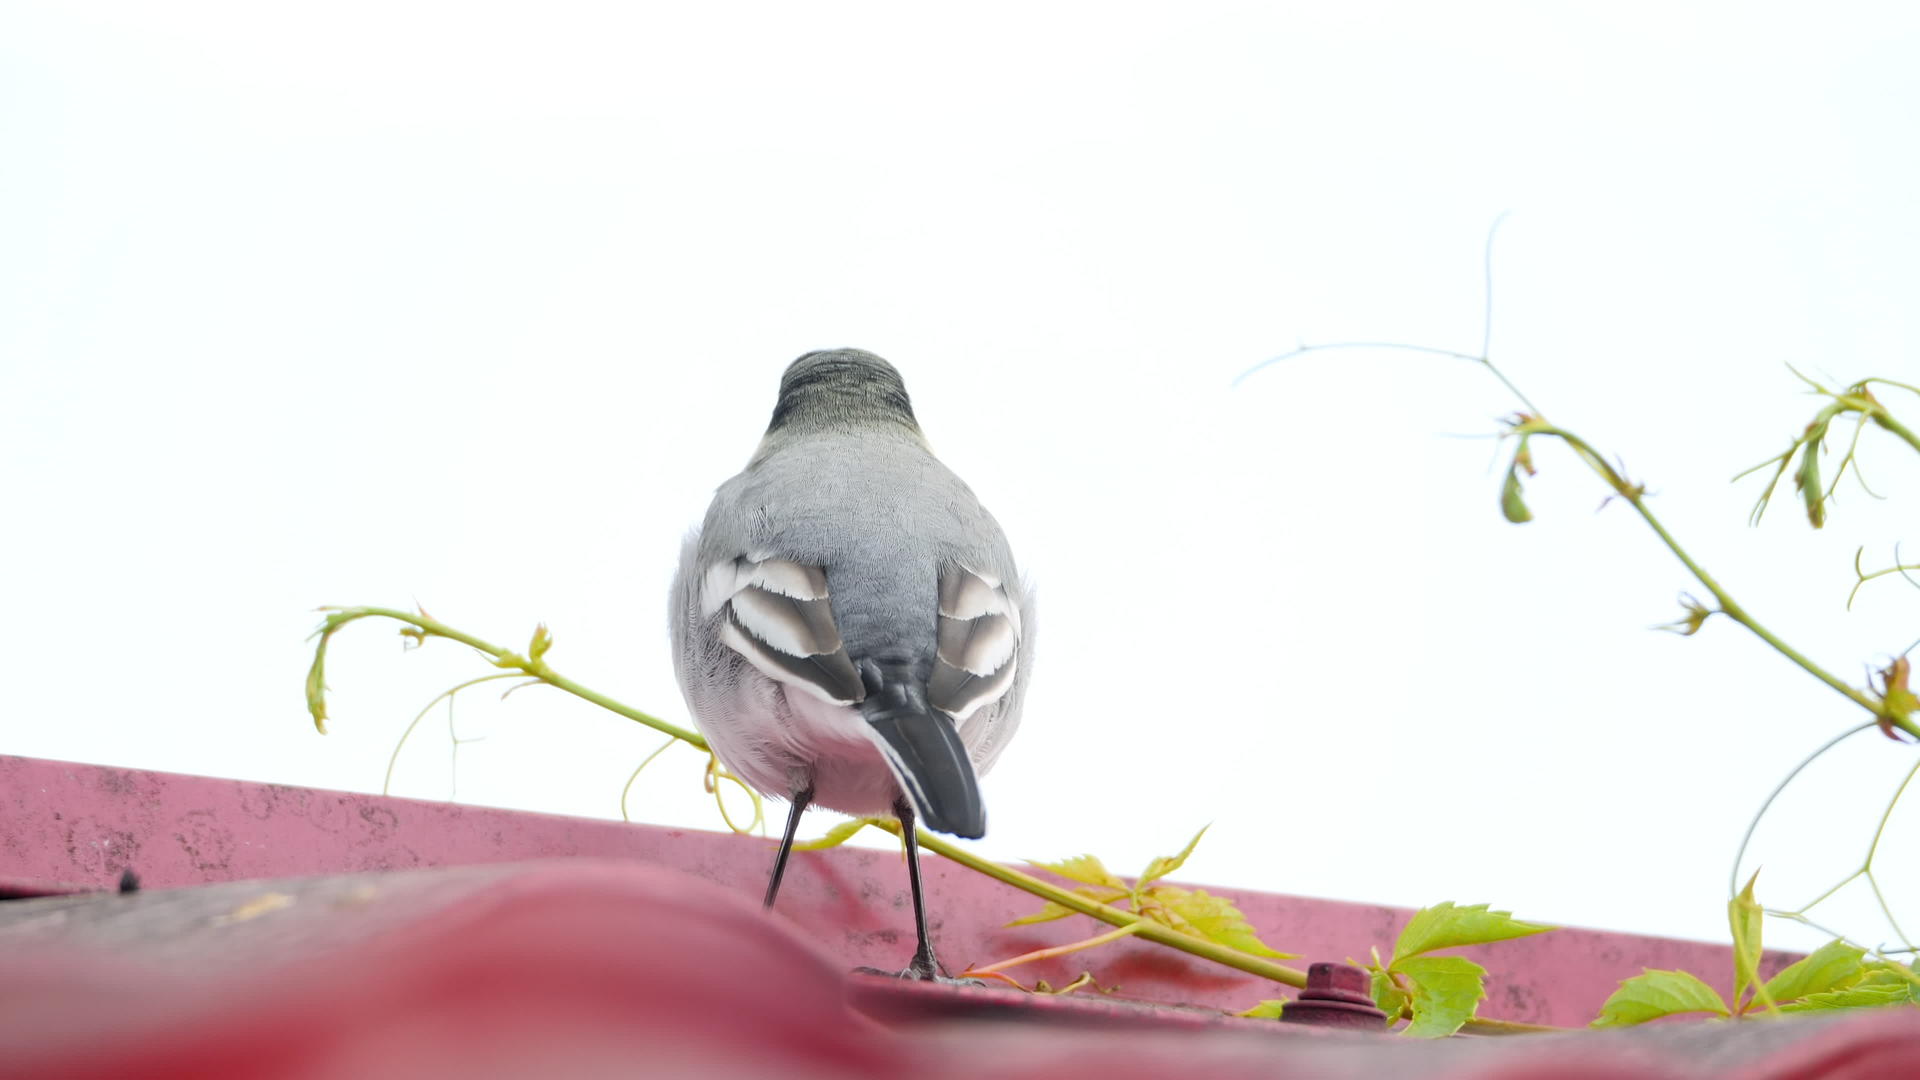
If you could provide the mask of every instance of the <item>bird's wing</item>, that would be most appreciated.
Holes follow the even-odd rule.
[[[1018,646],[1022,633],[1019,609],[999,579],[955,563],[948,566],[940,580],[936,663],[927,687],[928,703],[962,722],[980,708],[999,700],[1013,684],[1017,669]]]
[[[716,563],[705,573],[701,608],[708,617],[724,610],[721,640],[769,678],[798,688],[830,704],[849,705],[864,700],[865,688],[844,647],[832,616],[825,573],[821,568],[772,557],[758,559],[742,556]]]

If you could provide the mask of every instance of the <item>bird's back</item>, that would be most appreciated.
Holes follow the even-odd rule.
[[[746,468],[719,488],[696,540],[691,537],[674,590],[676,660],[691,706],[732,767],[754,774],[761,788],[780,795],[781,774],[811,768],[893,771],[914,795],[932,826],[975,836],[982,827],[974,775],[988,769],[1017,724],[1031,652],[1027,601],[1003,533],[966,485],[928,450],[892,368],[869,354],[849,352],[805,356],[789,370],[772,426]],[[835,750],[851,732],[874,766],[860,766]],[[941,806],[971,805],[969,812],[939,824]],[[922,753],[959,764],[918,766],[913,758]],[[947,792],[915,789],[915,781],[947,785]]]

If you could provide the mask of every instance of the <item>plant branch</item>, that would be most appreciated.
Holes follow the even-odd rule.
[[[1062,956],[1119,940],[1124,937],[1136,934],[1144,922],[1124,926],[1088,939],[1032,951],[982,967],[969,969],[961,973],[962,978],[996,974],[1014,966],[1039,960]]]
[[[1583,439],[1536,416],[1526,416],[1512,428],[1518,434],[1557,437],[1570,446],[1583,461],[1613,487],[1617,495],[1630,504],[1659,539],[1697,581],[1713,595],[1721,613],[1742,625],[1779,653],[1874,716],[1881,724],[1892,724],[1920,740],[1920,724],[1827,671],[1759,622],[1678,542],[1646,504],[1644,486],[1631,483]]]
[[[1871,414],[1874,421],[1880,426],[1904,441],[1917,452],[1920,452],[1920,436],[1915,433],[1897,420],[1883,408]]]
[[[1729,886],[1729,895],[1737,895],[1740,890],[1739,875],[1746,852],[1759,823],[1765,816],[1776,799],[1806,767],[1844,740],[1876,726],[1876,721],[1867,721],[1859,724],[1834,737],[1799,762],[1774,788],[1751,820],[1737,850]]]
[[[407,625],[402,634],[420,643],[428,637],[439,637],[463,643],[487,656],[496,667],[513,669],[620,715],[705,750],[711,750],[701,735],[652,716],[592,690],[556,672],[542,659],[550,640],[543,627],[537,631],[527,656],[491,644],[421,613],[379,607],[363,606],[344,608],[323,608],[327,617],[316,634],[318,641],[306,685],[308,706],[318,731],[327,733],[324,670],[327,647],[333,635],[352,622],[367,618],[388,618]]]
[[[916,834],[921,847],[1034,895],[1116,927],[1139,926],[1134,935],[1280,983],[1299,988],[1306,986],[1306,972],[1181,932],[1128,911],[1093,900],[1007,866],[980,857],[936,835],[921,831]]]
[[[499,672],[465,681],[440,693],[419,711],[403,732],[396,744],[390,758],[383,782],[382,795],[390,795],[391,783],[400,755],[406,743],[421,721],[434,706],[445,700],[450,700],[459,692],[475,685],[491,681],[521,677],[513,672]]]
[[[1920,570],[1920,563],[1908,564],[1899,561],[1898,545],[1895,546],[1895,564],[1873,572],[1864,572],[1861,567],[1861,560],[1865,546],[1857,547],[1853,566],[1857,580],[1848,596],[1846,607],[1850,610],[1851,606],[1862,587],[1870,581],[1885,576],[1897,574],[1911,583],[1920,585],[1909,575],[1909,571]]]
[[[1485,363],[1480,356],[1461,352],[1414,344],[1390,342],[1358,341],[1317,344],[1301,344],[1292,350],[1269,358],[1247,369],[1235,377],[1231,385],[1236,386],[1252,375],[1268,367],[1305,354],[1331,350],[1362,349],[1412,352],[1452,359],[1457,359]]]
[[[643,770],[679,740],[670,737],[645,758],[641,762],[633,771],[622,790],[620,802],[620,807],[623,821],[632,822],[627,807],[627,803],[630,792]]]
[[[712,753],[705,740],[695,733],[660,720],[557,674],[541,658],[552,641],[543,627],[537,630],[526,656],[504,649],[419,613],[377,607],[327,608],[307,683],[308,706],[319,731],[326,733],[324,667],[326,648],[334,632],[363,618],[389,618],[407,625],[401,633],[419,642],[430,636],[461,642],[487,656],[496,666],[520,672]],[[1128,935],[1138,937],[1257,976],[1298,988],[1306,986],[1305,972],[1184,933],[1131,912],[1097,902],[1007,866],[984,859],[928,832],[916,831],[920,846],[955,862],[1048,901],[1121,929]],[[1475,1018],[1465,1026],[1478,1034],[1518,1034],[1557,1030],[1543,1025]],[[870,823],[898,834],[898,823],[874,821]]]

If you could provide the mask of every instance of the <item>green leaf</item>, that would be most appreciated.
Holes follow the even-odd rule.
[[[1030,860],[1031,865],[1044,869],[1065,878],[1091,885],[1102,886],[1126,891],[1126,885],[1117,877],[1107,870],[1097,857],[1088,854],[1073,857],[1054,863]]]
[[[1886,960],[1874,960],[1863,963],[1865,974],[1856,987],[1863,987],[1873,985],[1896,985],[1906,987],[1908,992],[1916,1001],[1920,1001],[1920,979],[1909,966]]]
[[[1872,962],[1862,964],[1864,974],[1855,986],[1884,985],[1905,985],[1911,981],[1911,976],[1902,974],[1897,970]]]
[[[1383,968],[1375,966],[1370,969],[1372,977],[1372,995],[1377,1007],[1387,1014],[1389,1026],[1395,1022],[1406,1008],[1408,999],[1406,994],[1395,982],[1390,974]]]
[[[1531,521],[1533,517],[1523,498],[1521,481],[1516,466],[1510,466],[1506,474],[1501,493],[1501,509],[1506,520],[1512,523],[1525,523]]]
[[[1073,909],[1068,908],[1053,901],[1047,901],[1039,913],[1010,921],[1004,925],[1009,927],[1014,926],[1035,924],[1055,920],[1077,914]]]
[[[1450,1036],[1473,1016],[1479,1002],[1485,997],[1484,983],[1485,969],[1472,961],[1456,956],[1418,956],[1394,962],[1393,969],[1408,978],[1413,984],[1412,1002],[1413,1019],[1404,1033],[1413,1037],[1436,1038]]]
[[[1229,899],[1208,894],[1203,890],[1188,891],[1171,886],[1157,886],[1144,894],[1172,916],[1169,924],[1175,929],[1253,955],[1277,959],[1295,958],[1297,954],[1284,953],[1273,949],[1260,940],[1245,917]]]
[[[1178,855],[1170,857],[1156,857],[1149,864],[1136,884],[1136,888],[1144,888],[1153,882],[1182,866],[1210,827],[1210,825],[1202,828]]]
[[[324,657],[325,639],[317,649],[306,679],[305,691],[308,708],[317,730],[321,734],[326,735],[328,714],[325,699],[326,687],[324,679]]]
[[[1911,717],[1913,713],[1920,710],[1920,695],[1908,686],[1913,667],[1907,656],[1894,657],[1888,668],[1877,672],[1882,682],[1881,702],[1886,712],[1897,721]],[[1884,718],[1881,723],[1884,730],[1891,725]]]
[[[1811,526],[1816,529],[1823,528],[1825,514],[1823,494],[1820,481],[1818,457],[1825,434],[1826,424],[1809,425],[1801,464],[1795,475],[1795,488],[1801,492]]]
[[[1757,987],[1756,997],[1771,1004],[1766,997],[1767,989],[1759,987],[1758,966],[1762,949],[1762,923],[1765,914],[1753,894],[1758,873],[1757,869],[1743,890],[1728,902],[1728,917],[1732,933],[1735,984],[1732,1002],[1735,1008],[1740,1008],[1743,995],[1750,984]]]
[[[1399,961],[1439,949],[1487,943],[1540,933],[1556,928],[1513,919],[1510,912],[1488,910],[1488,904],[1459,907],[1448,901],[1418,911],[1399,935],[1394,948],[1394,963],[1389,965],[1399,971]]]
[[[1864,950],[1849,945],[1841,940],[1835,940],[1782,970],[1765,984],[1766,995],[1776,1002],[1781,1003],[1851,987],[1860,982],[1865,973],[1862,962]]]
[[[1782,1007],[1782,1012],[1807,1012],[1906,1004],[1913,1000],[1906,986],[1884,985],[1863,985],[1835,991],[1811,994],[1797,1001]]]
[[[1285,999],[1270,999],[1261,1001],[1253,1007],[1236,1015],[1249,1018],[1263,1018],[1278,1019],[1282,1016],[1284,1008],[1289,1002]]]
[[[1644,969],[1641,975],[1624,980],[1603,1005],[1600,1014],[1589,1026],[1601,1028],[1635,1025],[1665,1016],[1704,1012],[1724,1017],[1731,1013],[1725,1002],[1718,993],[1695,976],[1683,971]]]

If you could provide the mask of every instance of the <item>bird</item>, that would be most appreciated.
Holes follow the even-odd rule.
[[[788,802],[789,812],[762,906],[774,907],[802,815],[812,805],[860,816],[894,815],[901,825],[918,945],[901,978],[946,979],[929,936],[915,826],[974,840],[985,834],[986,814],[979,784],[1017,730],[1032,664],[1034,605],[1002,529],[963,481],[937,459],[920,428],[899,370],[878,355],[854,348],[806,352],[785,369],[766,431],[743,470],[719,486],[700,526],[686,536],[670,593],[670,628],[676,676],[696,724],[723,766],[763,795]]]

